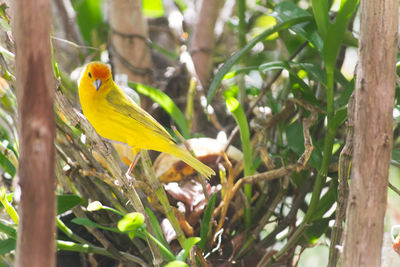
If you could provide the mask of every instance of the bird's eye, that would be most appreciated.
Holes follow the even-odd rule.
[[[89,78],[92,78],[92,76],[90,72],[88,74]]]

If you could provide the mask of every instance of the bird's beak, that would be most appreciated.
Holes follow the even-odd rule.
[[[96,79],[93,83],[97,91],[98,91],[102,84],[102,80],[100,79]]]

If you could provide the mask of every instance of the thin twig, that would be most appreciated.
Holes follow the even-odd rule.
[[[336,246],[341,244],[342,240],[343,230],[343,223],[345,218],[348,198],[349,190],[348,180],[350,175],[350,170],[353,151],[353,134],[354,130],[355,102],[354,92],[349,100],[348,109],[347,132],[345,145],[341,152],[339,157],[338,180],[338,195],[336,212],[336,216],[334,224],[332,228],[331,239],[331,243],[329,253],[329,260],[328,267],[336,267],[340,255],[338,250],[337,250]]]
[[[391,189],[400,196],[400,190],[393,185],[393,184],[389,182],[389,185],[388,185],[390,189]]]

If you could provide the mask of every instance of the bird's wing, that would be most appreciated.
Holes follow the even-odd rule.
[[[164,127],[157,122],[153,117],[140,107],[116,85],[115,85],[113,89],[108,92],[106,98],[107,102],[118,112],[125,116],[127,116],[134,120],[145,128],[158,135],[162,137],[175,143],[174,139],[171,136],[164,128]]]

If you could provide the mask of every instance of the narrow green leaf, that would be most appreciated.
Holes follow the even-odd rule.
[[[152,210],[147,207],[145,207],[145,210],[147,214],[151,225],[155,236],[166,248],[170,249],[168,244],[165,238],[160,225],[155,215],[152,211]]]
[[[233,97],[228,97],[226,100],[226,104],[228,109],[234,117],[239,127],[240,134],[242,143],[242,148],[244,156],[244,175],[247,176],[252,175],[252,151],[250,141],[250,133],[246,116],[244,111],[242,107],[237,99]]]
[[[156,88],[138,83],[128,82],[128,86],[140,93],[149,97],[160,105],[174,120],[178,126],[182,134],[186,139],[190,138],[190,132],[188,128],[186,120],[182,112],[169,96],[160,90]]]
[[[334,23],[330,23],[328,26],[327,31],[324,42],[323,56],[325,64],[327,69],[334,69],[338,53],[343,40],[345,35],[348,24],[358,5],[358,0],[342,0],[340,9],[338,12]],[[312,2],[314,3],[315,1],[319,2],[319,0],[316,0]],[[320,2],[325,2],[324,0]]]
[[[212,100],[216,92],[216,91],[225,75],[240,58],[249,52],[251,48],[255,46],[258,42],[263,40],[270,35],[275,33],[281,30],[303,22],[311,21],[312,18],[310,14],[301,12],[300,10],[305,11],[298,7],[291,9],[292,7],[286,10],[282,3],[277,5],[276,9],[282,6],[280,11],[288,16],[281,16],[282,20],[276,25],[272,28],[266,30],[254,38],[244,47],[235,53],[220,67],[212,81],[209,88],[207,95],[207,103],[209,104]]]
[[[226,105],[233,116],[238,125],[242,144],[243,155],[244,159],[244,176],[248,176],[254,174],[253,167],[253,162],[252,147],[250,141],[250,134],[247,120],[246,115],[242,107],[237,99],[233,97],[228,97],[226,100]],[[246,230],[250,227],[251,223],[251,210],[244,204],[244,218]],[[252,195],[252,185],[247,183],[244,187],[244,193],[249,203],[250,203]]]
[[[212,220],[212,214],[214,210],[216,198],[216,193],[214,193],[210,199],[205,209],[202,220],[201,224],[200,233],[200,237],[201,239],[199,245],[200,248],[204,253],[207,240],[211,230],[211,227],[210,227],[212,223],[211,218]]]
[[[246,73],[248,73],[253,70],[258,70],[258,66],[249,66],[251,67],[246,67],[237,69],[229,72],[223,77],[223,80],[229,79],[234,77],[239,74]]]
[[[315,20],[319,31],[322,37],[325,38],[326,34],[327,34],[329,21],[328,8],[328,1],[326,0],[312,0],[312,6],[314,17]]]

